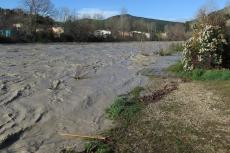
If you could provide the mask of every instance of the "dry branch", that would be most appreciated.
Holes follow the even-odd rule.
[[[92,139],[101,140],[105,140],[108,138],[101,136],[91,136],[76,134],[70,134],[60,133],[61,136],[70,137],[76,138],[87,139]]]
[[[173,83],[166,84],[163,89],[160,89],[152,92],[151,94],[140,97],[140,101],[146,103],[150,103],[155,102],[159,100],[164,96],[177,89],[178,84],[173,82]]]

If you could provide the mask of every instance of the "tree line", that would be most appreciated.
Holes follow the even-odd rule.
[[[12,10],[0,9],[0,20],[1,22],[0,27],[6,27],[11,25],[15,23],[20,23],[23,25],[20,29],[15,31],[14,37],[10,38],[13,41],[29,42],[38,41],[46,42],[61,41],[65,42],[82,41],[129,41],[160,40],[185,40],[187,36],[188,32],[185,27],[185,24],[181,23],[162,21],[152,21],[148,19],[143,18],[139,18],[129,15],[127,10],[122,8],[119,15],[107,19],[101,14],[88,15],[86,14],[80,14],[67,8],[62,8],[56,9],[53,3],[49,0],[21,0],[20,3],[21,8]],[[94,35],[94,30],[106,30],[111,31],[111,35],[107,37],[99,37]],[[64,31],[57,38],[50,28],[55,27],[63,27]],[[133,31],[143,32],[141,33],[135,33],[135,35],[131,33]],[[8,38],[1,38],[1,41],[3,41]],[[143,34],[149,34],[148,38]]]

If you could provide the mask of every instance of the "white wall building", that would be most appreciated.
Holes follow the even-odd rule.
[[[147,33],[139,31],[132,31],[132,34],[135,35],[135,34],[142,35],[143,37],[143,35],[148,39],[152,38],[151,37],[151,34],[149,33]]]
[[[111,31],[105,30],[97,30],[95,31],[94,32],[94,36],[99,37],[104,37],[105,38],[111,35]]]
[[[18,30],[22,28],[23,25],[20,23],[17,23],[13,24],[13,26],[14,27]]]
[[[60,37],[60,35],[64,33],[64,28],[62,27],[52,27],[52,31],[56,36]]]

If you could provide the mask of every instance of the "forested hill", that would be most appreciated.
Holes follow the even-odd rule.
[[[58,21],[48,16],[42,16],[38,14],[29,14],[20,9],[4,9],[0,8],[0,30],[2,30],[2,36],[5,37],[6,36],[5,31],[9,30],[12,26],[21,25],[17,30],[17,32],[12,32],[12,36],[18,41],[26,42],[31,40],[40,41],[78,41],[135,41],[140,39],[145,39],[145,37],[136,35],[131,36],[132,31],[144,32],[150,35],[146,40],[184,40],[186,31],[185,30],[185,24],[181,22],[166,21],[162,20],[139,17],[133,16],[128,14],[113,16],[109,18],[105,19],[98,17],[81,18],[77,16],[71,14],[67,14],[63,20]],[[107,30],[111,31],[112,35],[104,40],[104,38],[96,38],[94,34],[95,30]],[[53,34],[52,29],[54,26],[63,28],[63,32],[57,37]]]
[[[29,15],[22,10],[20,9],[6,9],[0,8],[0,26],[12,26],[12,24],[19,23],[23,23],[25,26],[29,19]],[[49,27],[54,25],[55,23],[55,21],[51,18],[47,16],[48,17],[42,17],[44,16],[37,15],[37,21],[38,27]]]
[[[163,32],[165,27],[165,26],[170,25],[168,26],[177,24],[184,25],[184,23],[180,22],[169,21],[156,19],[153,19],[142,17],[133,16],[129,14],[124,14],[126,15],[119,15],[111,17],[105,20],[106,24],[107,23],[111,22],[115,24],[120,22],[120,21],[123,17],[126,23],[129,22],[131,30],[145,30],[143,29],[137,29],[140,27],[146,27],[146,28],[150,27],[154,27],[156,31],[160,31]],[[144,25],[146,26],[143,26]]]
[[[97,22],[101,28],[106,28],[110,27],[110,29],[115,29],[115,27],[119,27],[122,19],[123,19],[123,23],[127,29],[127,30],[146,31],[151,29],[159,32],[163,32],[166,25],[173,25],[177,24],[184,25],[184,23],[180,22],[167,21],[163,20],[153,19],[141,17],[133,16],[129,14],[124,14],[126,15],[121,15],[113,16],[109,18],[103,20],[91,19],[84,19],[80,20],[83,21],[87,20],[92,23]],[[3,24],[9,26],[7,25],[11,25],[15,23],[22,23],[26,22],[27,19],[28,21],[28,14],[27,14],[20,9],[6,9],[0,8],[0,17],[1,25]],[[38,16],[38,23],[41,27],[44,23],[44,25],[48,26],[49,23],[51,27],[52,26],[56,23],[57,24],[54,20],[49,17],[46,17]]]

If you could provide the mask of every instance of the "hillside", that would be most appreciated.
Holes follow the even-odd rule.
[[[124,14],[126,15],[117,15],[103,20],[89,19],[82,19],[78,21],[80,22],[93,23],[97,23],[98,26],[102,28],[109,28],[113,29],[112,26],[114,26],[118,27],[121,19],[122,18],[124,19],[125,23],[129,23],[129,29],[131,30],[144,31],[148,31],[150,27],[155,29],[153,30],[160,32],[164,31],[164,27],[168,25],[172,25],[179,24],[184,25],[184,23],[179,22],[167,21],[163,20],[153,19],[142,17],[133,16],[129,14]],[[20,9],[6,9],[0,8],[0,17],[1,25],[9,26],[15,23],[25,23],[29,18],[28,14],[27,14]],[[55,24],[60,24],[59,22],[55,22],[54,20],[49,17],[46,17],[38,16],[38,25],[42,26],[42,28],[45,24],[47,26],[51,26]]]
[[[15,37],[21,40],[19,33],[24,35],[23,40],[32,40],[26,36],[31,34],[31,32],[37,35],[35,40],[39,41],[48,38],[53,40],[54,36],[49,34],[51,27],[58,25],[63,27],[64,29],[63,37],[59,40],[54,39],[57,41],[105,41],[105,38],[97,38],[93,35],[95,30],[106,29],[104,30],[109,30],[112,32],[112,36],[107,41],[130,41],[134,41],[142,39],[151,40],[184,40],[184,30],[185,24],[181,22],[166,21],[162,20],[133,16],[129,14],[119,15],[113,16],[109,18],[105,19],[95,19],[89,18],[79,19],[75,20],[73,16],[68,16],[65,22],[56,21],[49,16],[45,17],[40,15],[34,15],[32,16],[20,9],[4,9],[0,8],[0,26],[2,29],[11,28],[14,24],[19,24],[23,25],[17,32]],[[131,31],[138,31],[145,32],[149,34],[148,38],[145,36],[136,35],[134,36],[130,36],[130,33],[126,33]],[[166,37],[162,35],[162,32],[167,32],[168,36]],[[127,32],[122,34],[121,35],[120,31]],[[36,31],[40,31],[39,33],[34,32]]]
[[[119,21],[122,17],[129,21],[132,24],[130,25],[137,24],[150,25],[154,25],[156,29],[156,31],[164,31],[164,27],[168,25],[172,25],[179,24],[184,25],[184,23],[180,22],[167,21],[165,20],[153,19],[142,17],[133,16],[129,14],[124,14],[126,15],[119,15],[111,17],[105,20],[105,22],[109,22],[118,23]],[[134,30],[140,30],[136,28],[138,27],[132,26],[131,29]]]
[[[8,27],[13,25],[11,24],[20,23],[24,23],[25,26],[27,22],[28,24],[29,16],[29,15],[22,10],[20,9],[6,9],[0,8],[0,26],[6,26]],[[45,17],[38,15],[37,18],[37,23],[38,27],[46,27],[53,26],[55,21],[49,17]]]
[[[213,16],[213,20],[219,20],[221,20],[218,18],[218,14],[219,15],[223,16],[226,21],[228,28],[230,25],[230,7],[225,7],[225,8],[218,10],[215,11],[210,13],[209,16]],[[192,26],[197,20],[198,19],[192,19],[194,20],[187,21],[185,24],[186,26],[190,28],[190,31]],[[215,15],[217,18],[215,19]]]
[[[164,30],[165,26],[169,26],[177,24],[183,25],[184,26],[185,24],[181,22],[165,21],[166,20],[153,19],[142,17],[133,16],[129,14],[124,14],[126,15],[119,15],[113,16],[103,20],[91,19],[83,19],[79,20],[79,22],[84,23],[98,23],[96,24],[100,26],[98,28],[112,29],[116,29],[119,28],[121,20],[123,20],[123,23],[126,28],[128,28],[127,31],[131,30],[132,31],[149,31],[164,32]]]

